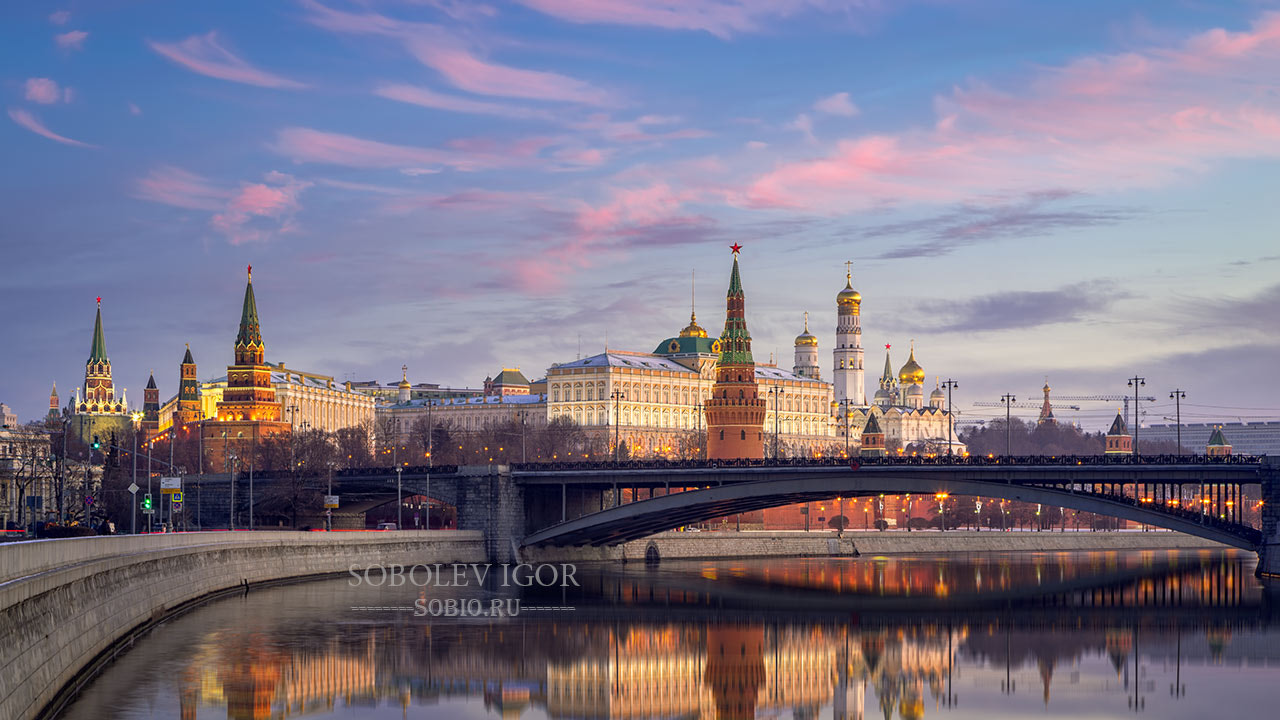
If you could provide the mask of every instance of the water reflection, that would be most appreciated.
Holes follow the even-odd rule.
[[[1097,553],[920,558],[880,558],[664,564],[660,571],[634,567],[582,569],[585,593],[555,597],[578,611],[527,611],[517,618],[477,621],[418,618],[402,611],[351,611],[352,606],[410,606],[403,589],[353,588],[340,579],[260,590],[211,604],[165,624],[112,664],[65,714],[66,718],[282,718],[286,717],[545,718],[914,718],[946,716],[1021,717],[1027,715],[1205,717],[1226,701],[1242,712],[1270,713],[1268,691],[1280,677],[1280,626],[1275,621],[1275,595],[1253,580],[1250,556],[1232,553]],[[531,593],[523,602],[549,608],[548,600]]]

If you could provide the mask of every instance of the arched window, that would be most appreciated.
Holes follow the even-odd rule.
[[[744,392],[745,391],[740,389],[739,392],[739,398],[742,399],[745,397]]]
[[[586,400],[595,400],[594,393],[594,385],[588,383],[586,390]]]
[[[746,440],[746,435],[745,430],[741,430],[741,440]]]
[[[725,434],[723,428],[719,433],[719,438],[722,442],[725,438]]]

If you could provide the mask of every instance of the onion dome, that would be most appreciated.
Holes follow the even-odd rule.
[[[851,283],[851,271],[847,273],[846,288],[839,292],[837,296],[837,305],[843,307],[849,307],[855,309],[859,308],[862,299],[860,293],[853,289]]]
[[[813,347],[817,347],[818,343],[818,339],[809,332],[807,321],[809,313],[805,312],[804,329],[803,333],[796,337],[794,344],[797,348],[806,346]]]
[[[411,385],[407,380],[407,366],[402,366],[402,379],[398,385],[398,389],[411,389]]]
[[[940,387],[940,381],[936,378],[935,390],[930,395],[931,402],[934,400],[939,401],[945,401],[945,394]]]
[[[925,373],[921,366],[917,363],[914,357],[914,341],[912,344],[909,359],[905,365],[899,371],[898,378],[900,384],[922,384],[926,378]]]
[[[707,331],[696,323],[696,313],[691,312],[691,319],[689,324],[679,332],[679,337],[683,337],[704,338],[708,337]]]

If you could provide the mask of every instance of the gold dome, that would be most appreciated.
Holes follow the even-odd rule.
[[[803,333],[796,337],[794,344],[797,347],[809,346],[810,347],[817,347],[818,343],[818,339],[813,335],[809,331],[807,323],[808,315],[805,311],[804,329]]]
[[[851,270],[846,274],[846,288],[841,291],[837,296],[837,304],[840,306],[850,306],[855,309],[859,307],[862,299],[860,293],[853,289],[851,283]]]
[[[926,377],[925,373],[921,366],[917,363],[914,357],[914,341],[912,344],[909,359],[899,371],[898,379],[900,384],[923,384]]]
[[[411,387],[410,383],[407,380],[407,366],[402,366],[402,379],[398,385],[398,389],[410,389]]]
[[[691,320],[689,324],[679,332],[679,337],[689,337],[704,338],[708,337],[707,331],[696,323],[696,314],[691,312]]]

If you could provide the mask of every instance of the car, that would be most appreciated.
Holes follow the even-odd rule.
[[[388,530],[397,530],[398,528],[396,522],[382,522],[378,524],[376,529],[381,531]]]

